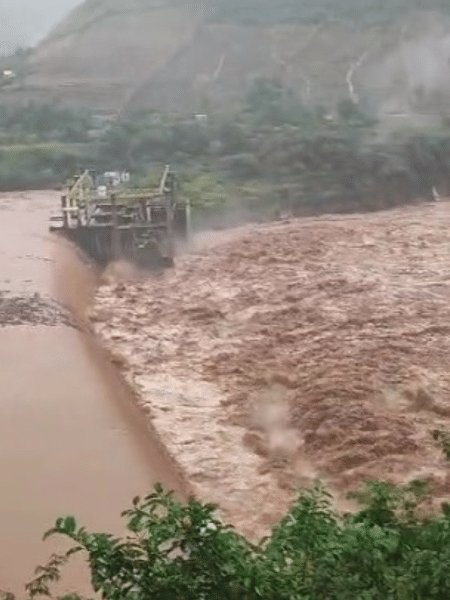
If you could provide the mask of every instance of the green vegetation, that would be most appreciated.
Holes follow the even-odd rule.
[[[429,494],[425,483],[416,481],[401,487],[375,482],[367,483],[361,491],[353,495],[362,507],[354,514],[341,514],[332,508],[331,497],[320,484],[301,493],[287,514],[258,545],[253,545],[217,517],[213,506],[193,499],[183,506],[159,486],[143,500],[136,498],[131,509],[124,512],[129,535],[123,539],[101,533],[90,533],[78,525],[73,517],[60,518],[46,536],[63,535],[75,544],[65,556],[53,556],[47,566],[39,568],[35,580],[26,587],[30,598],[51,594],[51,585],[61,577],[62,568],[74,554],[84,553],[90,570],[93,590],[108,600],[170,599],[175,600],[229,600],[233,599],[262,600],[439,600],[450,597],[450,507],[445,503],[438,514],[431,512]]]
[[[74,156],[58,149],[48,148],[18,148],[0,149],[0,188],[5,189],[26,189],[34,187],[45,187],[53,184],[72,171],[76,165]]]
[[[34,143],[51,141],[56,142],[66,142],[75,143],[86,142],[90,140],[89,133],[93,128],[92,117],[85,111],[76,111],[71,109],[48,105],[42,105],[31,103],[25,106],[11,107],[0,104],[0,145],[23,143]]]
[[[95,137],[95,125],[92,117],[89,113],[55,106],[30,103],[26,106],[12,107],[0,104],[0,190],[39,188],[60,184],[78,168],[101,165],[98,142]]]
[[[207,115],[207,119],[150,113],[131,114],[111,126],[102,139],[104,155],[113,167],[130,169],[140,180],[147,171],[165,163],[171,163],[178,172],[195,206],[220,211],[236,208],[237,198],[240,210],[257,212],[272,211],[277,205],[299,215],[317,214],[325,211],[345,212],[386,208],[432,196],[432,186],[447,186],[450,179],[450,130],[444,128],[439,135],[434,132],[413,132],[376,143],[377,121],[369,111],[347,100],[339,103],[331,117],[322,107],[306,108],[292,91],[283,87],[277,79],[255,80],[247,95],[245,103],[232,114]],[[255,191],[250,197],[245,192],[250,186]],[[227,195],[232,202],[223,202]]]
[[[261,78],[253,82],[243,102],[233,113],[190,116],[147,112],[124,115],[118,120],[105,124],[88,113],[51,106],[34,105],[13,109],[0,106],[0,189],[13,189],[45,186],[63,182],[77,168],[113,170],[126,169],[132,172],[135,186],[147,187],[154,171],[169,163],[177,170],[185,194],[199,213],[217,213],[232,212],[270,214],[279,209],[301,215],[381,209],[432,196],[432,186],[447,188],[450,181],[450,131],[444,124],[442,132],[407,132],[382,142],[376,142],[377,122],[369,110],[348,100],[339,102],[331,116],[321,107],[305,107],[292,90],[284,88],[277,79]]]
[[[443,453],[448,460],[450,460],[450,433],[444,430],[434,430],[433,433],[433,439],[437,441],[441,448]]]
[[[0,146],[0,190],[10,190],[41,189],[59,185],[80,168],[102,163],[98,157],[98,149],[89,144],[55,144],[49,143],[44,144],[5,146]]]

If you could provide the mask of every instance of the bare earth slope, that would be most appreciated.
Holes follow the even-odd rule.
[[[450,470],[430,433],[437,428],[450,428],[450,236],[450,204],[445,203],[368,216],[301,220],[244,228],[198,246],[196,253],[178,259],[176,268],[158,277],[124,284],[114,278],[100,288],[92,318],[96,330],[140,392],[141,402],[150,408],[156,427],[190,476],[199,496],[219,502],[228,518],[247,534],[257,536],[283,512],[296,487],[321,477],[342,494],[368,477],[402,481],[419,476],[430,478],[437,496],[450,493]]]

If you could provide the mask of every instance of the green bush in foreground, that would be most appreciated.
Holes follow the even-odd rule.
[[[108,534],[90,533],[78,527],[73,517],[61,518],[45,537],[60,534],[76,543],[66,556],[53,556],[48,566],[38,569],[36,579],[26,587],[31,598],[51,594],[51,584],[59,578],[62,567],[74,553],[85,552],[91,573],[93,589],[107,600],[181,599],[188,600],[254,599],[289,600],[417,600],[450,598],[450,509],[444,504],[439,514],[431,514],[429,507],[429,496],[423,483],[417,482],[401,487],[376,482],[367,484],[355,497],[362,506],[357,513],[341,515],[332,508],[330,495],[318,484],[310,490],[302,492],[285,517],[259,545],[253,545],[214,515],[214,506],[193,499],[183,506],[159,486],[143,500],[136,498],[131,509],[125,512],[129,536],[123,540]]]

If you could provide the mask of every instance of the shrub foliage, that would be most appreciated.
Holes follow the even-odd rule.
[[[63,535],[75,544],[65,556],[53,556],[48,565],[38,569],[35,580],[27,586],[29,597],[51,596],[51,584],[60,577],[62,568],[74,554],[82,552],[87,557],[93,589],[107,600],[201,600],[434,600],[450,598],[450,508],[444,504],[438,514],[432,513],[429,504],[430,498],[425,484],[417,481],[401,487],[370,481],[355,497],[362,507],[356,513],[342,514],[333,509],[331,495],[319,484],[300,494],[285,517],[276,525],[270,536],[253,545],[217,516],[214,506],[191,498],[187,504],[181,504],[159,485],[145,499],[135,498],[132,507],[123,513],[129,535],[123,539],[104,533],[91,533],[79,527],[73,517],[60,518],[46,536]],[[79,598],[75,593],[68,598]]]

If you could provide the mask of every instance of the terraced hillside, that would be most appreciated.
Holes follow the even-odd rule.
[[[446,3],[436,0],[418,3],[401,0],[387,4],[373,1],[342,0],[311,2],[307,0],[249,0],[242,2],[231,0],[191,3],[181,0],[85,0],[37,47],[32,60],[33,74],[26,79],[24,88],[4,90],[4,99],[60,99],[69,103],[116,111],[122,108],[164,108],[200,110],[206,107],[227,107],[241,98],[254,79],[261,76],[278,77],[287,85],[294,88],[307,104],[332,107],[339,99],[366,100],[378,106],[386,113],[445,112],[450,88],[450,11]]]

